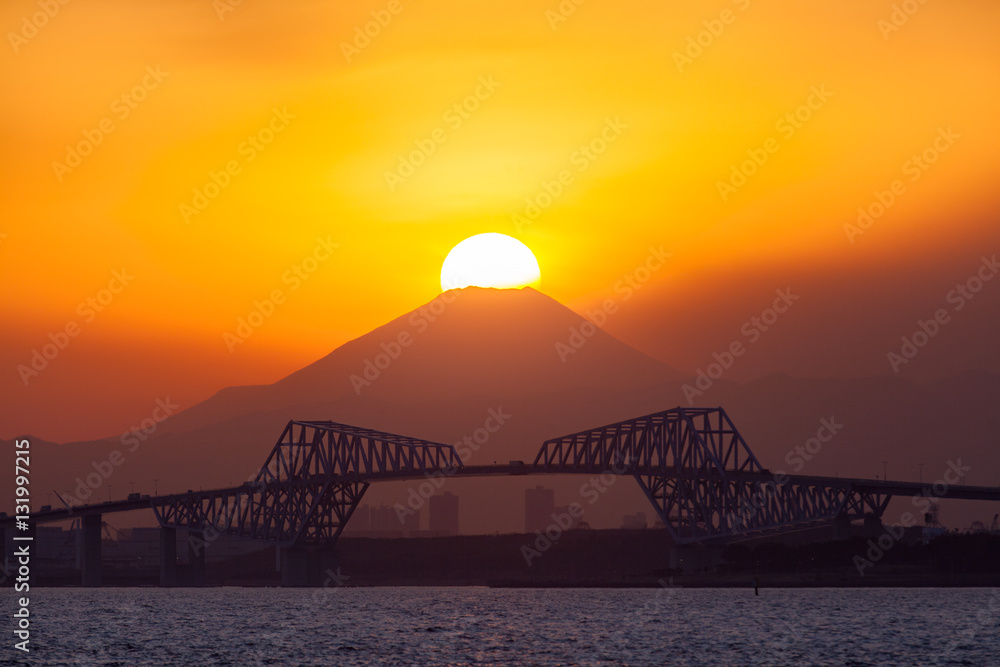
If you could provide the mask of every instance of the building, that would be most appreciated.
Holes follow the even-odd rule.
[[[404,537],[415,537],[419,536],[420,528],[420,510],[411,510],[402,516],[401,527]]]
[[[368,535],[372,537],[388,538],[409,537],[415,537],[420,529],[420,512],[401,505],[394,507],[382,505],[370,510],[370,527]]]
[[[369,529],[372,536],[384,537],[393,536],[402,532],[402,524],[394,508],[382,505],[370,509],[370,525]]]
[[[525,489],[525,533],[532,533],[536,531],[543,531],[554,522],[552,516],[555,512],[554,497],[554,490],[537,486],[533,489]]]
[[[622,529],[645,529],[647,526],[646,514],[642,512],[637,512],[633,514],[627,514],[623,516]]]
[[[431,496],[429,500],[429,530],[436,535],[456,535],[459,531],[459,501],[458,496],[448,492],[438,495]]]

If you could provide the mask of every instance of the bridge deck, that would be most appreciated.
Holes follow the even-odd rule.
[[[650,470],[629,468],[617,471],[595,466],[551,466],[524,464],[495,464],[431,470],[420,473],[381,473],[341,478],[332,481],[366,482],[422,480],[431,475],[443,475],[447,477],[474,477],[540,475],[587,475],[614,474],[624,476],[653,473],[673,475],[678,472],[671,468]],[[782,478],[781,484],[844,487],[892,496],[908,496],[927,495],[931,497],[970,500],[1000,501],[1000,487],[949,485],[944,489],[936,488],[930,483],[819,476],[787,475]],[[252,493],[260,488],[251,482],[241,486],[154,496],[143,496],[138,500],[120,500],[35,512],[30,515],[30,521],[37,524],[70,520],[89,515],[102,514],[151,509],[154,505],[186,499],[195,500],[210,495],[234,495]],[[727,479],[743,481],[774,482],[775,474],[768,472],[726,472]],[[14,527],[16,519],[25,517],[0,516],[0,528]],[[691,475],[691,479],[719,479],[719,475]]]

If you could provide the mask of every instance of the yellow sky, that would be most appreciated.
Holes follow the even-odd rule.
[[[139,3],[105,0],[76,0],[62,7],[31,39],[12,38],[40,8],[35,2],[9,0],[0,9],[9,48],[0,61],[4,89],[0,181],[3,205],[0,308],[23,329],[42,336],[74,317],[78,303],[107,284],[114,270],[126,267],[136,280],[94,321],[93,336],[134,341],[197,340],[207,358],[229,356],[221,336],[273,290],[283,288],[288,299],[239,351],[250,359],[310,359],[433,297],[447,250],[469,235],[493,231],[514,235],[534,250],[542,270],[542,290],[563,302],[587,303],[644,260],[650,246],[664,244],[676,260],[657,280],[674,280],[724,267],[839,261],[853,251],[843,227],[897,178],[907,186],[876,232],[856,241],[888,261],[932,247],[941,234],[973,237],[996,210],[1000,6],[989,0],[926,3],[893,32],[884,31],[894,7],[890,1],[587,2],[552,27],[557,0],[489,3],[415,1],[387,2],[243,2],[220,15],[220,0]],[[916,182],[903,167],[948,128],[960,136]],[[777,148],[724,202],[718,184],[770,139]],[[103,122],[114,127],[72,172],[52,166]],[[339,247],[294,291],[284,275],[316,251],[319,238]],[[566,184],[530,224],[515,224],[528,205],[567,170]],[[434,148],[403,182],[385,175],[428,140]],[[184,215],[214,174],[229,184],[196,215]],[[347,59],[343,45],[378,17],[388,24]],[[778,121],[811,102],[810,117],[791,132]],[[270,129],[272,141],[258,150],[246,141]],[[11,354],[21,358],[32,349],[28,335]],[[589,156],[580,149],[592,143],[604,152]],[[706,46],[689,52],[689,38]]]

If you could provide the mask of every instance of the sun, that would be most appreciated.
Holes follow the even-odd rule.
[[[538,263],[531,250],[521,242],[507,235],[496,233],[483,233],[468,238],[453,247],[445,259],[441,272],[441,286],[444,291],[472,286],[503,289],[537,285],[540,281],[540,271]]]

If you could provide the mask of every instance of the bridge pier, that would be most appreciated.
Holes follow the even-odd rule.
[[[281,586],[286,587],[305,587],[320,586],[324,571],[323,566],[329,562],[320,549],[313,547],[289,547],[281,549],[280,558]]]
[[[159,531],[160,545],[159,553],[160,575],[160,587],[172,587],[177,585],[177,559],[176,536],[176,529],[167,527],[161,527]]]
[[[203,587],[205,584],[205,559],[206,543],[204,539],[204,534],[201,530],[190,529],[188,533],[188,539],[189,585],[193,587]]]
[[[882,535],[884,530],[882,520],[880,516],[873,514],[867,514],[864,518],[864,532],[866,537],[876,538]]]
[[[279,547],[279,568],[281,576],[281,587],[287,587],[304,586],[306,575],[306,557],[304,548],[288,547]]]
[[[846,514],[841,514],[834,519],[834,539],[839,540],[846,540],[851,538],[852,534],[851,522],[850,517]]]
[[[340,560],[339,555],[334,549],[330,548],[321,550],[319,554],[319,578],[318,585],[325,587],[337,587],[343,585],[342,576],[339,572],[339,564]]]
[[[102,583],[102,514],[89,514],[82,517],[82,549],[81,572],[81,583],[83,587],[100,587]]]

